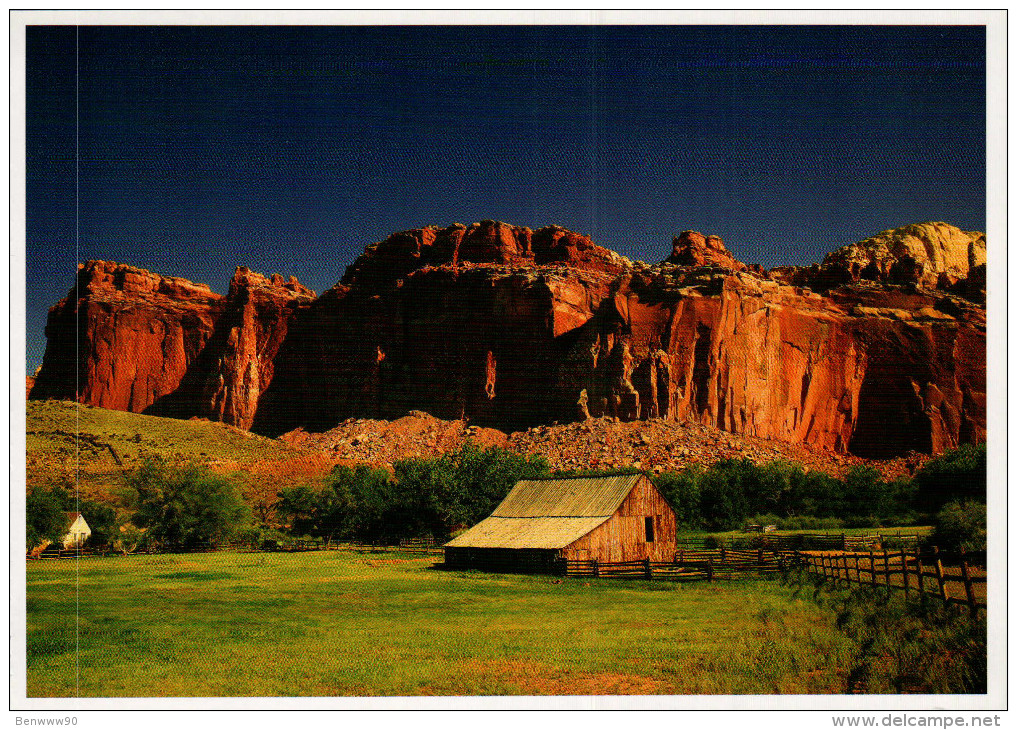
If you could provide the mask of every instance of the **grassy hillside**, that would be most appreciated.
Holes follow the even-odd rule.
[[[429,570],[433,557],[416,559],[396,553],[321,552],[288,554],[220,553],[33,562],[27,565],[27,687],[29,696],[121,696],[257,696],[845,693],[855,648],[836,628],[834,614],[772,581],[676,584],[448,572]]]
[[[29,401],[27,405],[26,444],[27,486],[61,484],[71,489],[76,487],[83,498],[108,498],[119,492],[124,471],[136,469],[145,458],[157,456],[174,463],[192,462],[204,464],[220,472],[243,472],[249,497],[272,494],[281,486],[327,472],[333,463],[326,455],[295,448],[277,440],[265,438],[219,423],[197,420],[178,420],[103,409],[63,401]]]

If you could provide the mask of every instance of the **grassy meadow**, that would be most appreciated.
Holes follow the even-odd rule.
[[[843,693],[855,647],[835,626],[835,614],[773,581],[674,584],[432,571],[434,556],[336,551],[311,553],[210,553],[28,562],[27,569],[27,693],[29,697],[528,695],[599,694],[718,694]]]

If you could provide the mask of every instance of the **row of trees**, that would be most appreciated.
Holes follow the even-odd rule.
[[[46,540],[57,540],[66,529],[65,511],[80,509],[92,530],[92,543],[129,548],[143,539],[185,549],[236,538],[261,539],[271,530],[284,529],[291,535],[336,540],[395,542],[401,538],[431,535],[441,538],[486,518],[519,479],[552,476],[544,458],[470,444],[441,457],[407,459],[394,463],[394,473],[364,465],[338,467],[320,483],[295,485],[279,492],[275,508],[276,524],[256,524],[235,479],[196,466],[174,467],[151,460],[129,476],[119,515],[110,505],[87,501],[76,503],[65,489],[33,490],[28,496],[28,548]],[[932,520],[941,514],[955,534],[976,532],[981,511],[981,539],[984,543],[985,446],[966,446],[931,461],[911,479],[884,480],[876,468],[855,466],[841,479],[782,461],[759,466],[747,460],[726,460],[708,468],[694,467],[650,476],[673,507],[681,530],[731,530],[750,522],[772,522],[781,527],[875,526]]]
[[[355,467],[340,466],[319,486],[302,485],[282,490],[276,508],[277,514],[287,520],[293,532],[329,540],[342,539],[393,542],[401,538],[428,535],[444,536],[461,527],[475,524],[489,515],[518,480],[551,476],[547,462],[541,457],[529,457],[498,448],[482,450],[471,443],[457,451],[432,459],[407,459],[394,463],[394,474],[362,465]]]

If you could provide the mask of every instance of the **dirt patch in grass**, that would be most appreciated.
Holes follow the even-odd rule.
[[[515,688],[518,694],[531,695],[652,695],[669,693],[669,686],[658,680],[642,675],[611,672],[586,672],[562,669],[531,661],[519,660],[466,661],[463,668],[464,675],[483,678],[485,683]],[[420,688],[420,695],[443,694],[441,688],[426,686]]]

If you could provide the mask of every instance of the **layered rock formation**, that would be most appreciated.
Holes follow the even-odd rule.
[[[77,293],[51,311],[46,362],[31,397],[74,397],[63,361],[74,338],[73,309],[83,312],[80,399],[107,407],[209,417],[268,433],[328,429],[347,417],[397,418],[414,409],[506,430],[607,415],[624,420],[658,418],[701,423],[741,433],[876,457],[916,450],[934,452],[985,437],[985,307],[959,296],[984,263],[984,240],[938,223],[909,226],[839,250],[811,269],[749,270],[728,252],[719,238],[687,231],[673,239],[671,256],[655,266],[634,263],[562,227],[533,230],[487,220],[476,225],[406,230],[368,247],[337,285],[319,297],[297,285],[238,270],[226,298],[175,279],[182,295],[162,294],[163,278],[139,272],[161,283],[128,291],[82,272]],[[129,269],[90,261],[83,272]],[[132,369],[123,362],[133,356],[146,364]]]

